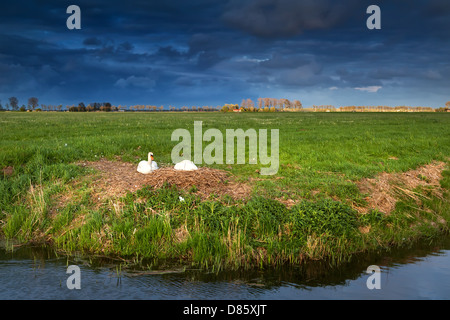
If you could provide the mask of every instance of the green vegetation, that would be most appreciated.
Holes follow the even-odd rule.
[[[437,236],[448,231],[450,224],[450,171],[444,171],[440,186],[445,190],[441,195],[420,187],[413,190],[415,196],[401,195],[394,211],[387,215],[375,210],[362,215],[353,208],[366,205],[365,195],[357,188],[357,181],[384,172],[403,172],[436,161],[448,162],[450,154],[450,115],[441,113],[250,113],[242,115],[217,113],[7,113],[0,113],[0,167],[4,173],[0,175],[0,235],[27,243],[49,243],[60,251],[117,256],[135,261],[146,259],[164,259],[178,263],[188,263],[207,268],[236,268],[296,263],[310,259],[328,259],[335,264],[348,259],[355,253],[408,244],[417,239]],[[230,171],[240,182],[251,183],[253,190],[251,198],[245,201],[235,201],[228,197],[203,200],[193,192],[182,191],[168,185],[160,189],[144,188],[120,198],[112,198],[100,203],[92,195],[92,171],[74,164],[81,160],[95,161],[104,158],[136,163],[145,158],[148,151],[152,151],[158,163],[169,164],[171,151],[178,141],[171,141],[171,133],[179,127],[193,131],[193,123],[202,119],[204,129],[217,128],[223,132],[227,129],[250,128],[280,129],[280,169],[276,176],[260,176],[257,171],[261,165],[215,165],[211,167]],[[292,206],[284,206],[285,201],[294,201]],[[14,168],[8,174],[6,168]]]

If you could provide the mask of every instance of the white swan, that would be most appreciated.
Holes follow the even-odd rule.
[[[150,152],[148,154],[148,161],[143,160],[143,161],[140,162],[137,168],[137,171],[141,173],[146,174],[150,173],[153,171],[158,169],[158,166],[156,162],[154,161],[153,154],[154,153]]]
[[[180,162],[176,164],[175,164],[174,168],[175,170],[190,171],[197,170],[198,168],[192,161],[188,160],[184,160]]]

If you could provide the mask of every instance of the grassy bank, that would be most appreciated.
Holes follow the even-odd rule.
[[[0,229],[3,236],[24,242],[49,243],[59,250],[68,252],[81,251],[92,254],[117,256],[135,261],[148,258],[162,259],[216,269],[262,266],[326,258],[336,262],[344,261],[354,253],[411,243],[415,239],[436,236],[448,231],[450,219],[449,193],[450,173],[443,171],[439,194],[422,187],[400,194],[395,209],[388,214],[373,210],[361,215],[355,208],[368,204],[356,183],[362,179],[373,177],[382,172],[402,172],[436,161],[447,162],[450,155],[449,115],[432,113],[418,114],[322,114],[314,113],[284,114],[179,114],[136,114],[0,113],[0,166],[4,172],[0,177]],[[252,128],[280,129],[280,168],[277,175],[264,177],[258,174],[259,165],[215,165],[211,167],[229,171],[237,181],[249,184],[253,191],[247,200],[239,200],[211,195],[210,199],[200,198],[194,187],[190,190],[179,190],[172,186],[155,189],[149,186],[119,197],[97,198],[94,183],[98,177],[92,170],[76,165],[79,160],[95,161],[104,158],[136,163],[145,158],[148,151],[153,151],[159,164],[170,163],[170,153],[176,142],[170,142],[171,134],[177,128],[193,129],[193,122],[203,120],[204,129],[217,128],[223,132],[227,129]]]

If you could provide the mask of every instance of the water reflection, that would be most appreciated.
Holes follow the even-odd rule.
[[[104,258],[65,257],[45,248],[19,247],[12,251],[0,249],[0,299],[216,299],[264,299],[268,300],[279,299],[449,299],[450,293],[450,236],[429,244],[421,243],[411,247],[355,256],[351,261],[337,268],[330,267],[326,262],[314,261],[297,267],[282,267],[274,269],[210,273],[203,271],[177,267],[160,270],[150,269],[145,265],[138,268],[129,266]],[[77,264],[81,270],[82,290],[69,290],[65,284],[68,277],[66,273],[67,265]],[[377,265],[381,267],[381,290],[369,290],[366,285],[367,276],[366,270],[369,265]]]

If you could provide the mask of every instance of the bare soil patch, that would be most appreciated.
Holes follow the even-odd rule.
[[[2,174],[7,177],[13,175],[14,171],[14,168],[12,166],[9,166],[2,168]]]
[[[400,194],[406,195],[411,197],[418,201],[420,197],[417,193],[413,191],[417,187],[421,186],[431,191],[437,196],[442,196],[442,190],[439,183],[442,178],[442,172],[445,168],[446,164],[443,162],[433,162],[433,163],[402,173],[382,173],[374,178],[364,179],[357,183],[361,193],[369,195],[365,198],[369,205],[364,208],[359,207],[355,208],[361,213],[366,213],[371,209],[377,209],[386,214],[391,213],[394,208]]]
[[[123,196],[128,191],[133,192],[146,186],[151,186],[155,188],[160,188],[166,183],[170,185],[174,185],[182,190],[189,191],[195,186],[195,193],[199,195],[203,198],[207,198],[213,194],[219,196],[229,195],[234,199],[245,199],[250,195],[251,189],[249,185],[239,182],[227,171],[203,167],[199,167],[199,169],[194,171],[178,171],[170,167],[163,167],[149,174],[142,174],[137,171],[137,164],[118,161],[111,161],[104,159],[94,162],[84,161],[77,164],[81,166],[93,168],[100,173],[100,177],[93,182],[93,187],[98,197],[102,199],[112,197]]]

